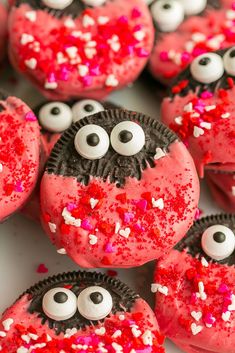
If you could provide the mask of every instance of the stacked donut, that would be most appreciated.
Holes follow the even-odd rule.
[[[27,290],[4,312],[0,321],[0,353],[164,353],[164,337],[168,337],[185,353],[234,353],[235,295],[234,291],[235,213],[235,114],[234,104],[235,76],[235,2],[230,0],[199,0],[192,3],[186,0],[14,0],[0,10],[2,30],[2,54],[8,40],[8,58],[15,71],[21,74],[20,81],[27,85],[29,80],[44,97],[39,105],[29,107],[25,102],[9,93],[1,92],[0,99],[0,224],[17,212],[32,219],[38,228],[39,223],[59,254],[67,255],[78,266],[88,269],[134,268],[156,260],[156,268],[151,290],[156,296],[156,304],[154,312],[144,299],[119,280],[97,272],[77,271],[59,274],[43,280]],[[161,116],[150,116],[144,113],[126,109],[123,103],[114,104],[108,94],[132,84],[145,70],[140,82],[147,82],[149,74],[161,100]],[[200,192],[199,178],[205,179],[215,202],[228,213],[200,218],[198,208]]]

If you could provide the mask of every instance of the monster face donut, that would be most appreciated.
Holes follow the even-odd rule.
[[[229,211],[235,212],[235,199],[233,189],[234,184],[235,162],[235,113],[234,96],[235,90],[234,86],[235,76],[235,47],[229,49],[217,52],[204,54],[195,59],[186,71],[183,72],[172,87],[170,97],[163,100],[162,107],[162,120],[165,123],[178,134],[188,147],[192,155],[199,173],[200,177],[203,177],[205,169],[209,171],[209,178],[213,183],[213,191],[216,186],[216,199],[220,205]],[[226,187],[221,188],[221,184],[225,184],[226,179]]]
[[[0,5],[0,60],[2,60],[5,54],[6,49],[5,47],[6,43],[7,31],[7,10],[5,6],[1,2]]]
[[[158,262],[155,275],[155,282],[152,286],[152,291],[156,293],[156,314],[161,331],[175,342],[186,353],[234,353],[235,333],[234,329],[235,321],[235,294],[234,290],[235,276],[234,264],[235,258],[235,215],[222,214],[203,218],[196,222],[186,235],[171,252],[168,257]]]
[[[26,104],[17,98],[5,95],[1,93],[0,96],[0,206],[0,222],[22,207],[29,197],[33,190],[37,180],[39,165],[39,155],[40,137],[39,126],[36,117]]]
[[[11,60],[16,69],[27,76],[42,92],[47,98],[55,100],[67,100],[79,97],[101,99],[113,90],[118,89],[134,81],[143,69],[146,63],[152,48],[154,33],[151,17],[147,7],[142,0],[52,0],[15,0],[15,4],[11,10],[9,21],[10,35],[10,47],[9,51]]]
[[[149,0],[149,4],[156,30],[156,43],[150,59],[149,69],[154,77],[163,83],[169,85],[177,75],[183,71],[193,59],[204,53],[221,49],[226,48],[234,44],[235,16],[234,0],[199,0],[195,1],[181,0]]]
[[[130,267],[137,266],[156,258],[165,253],[177,242],[190,226],[193,220],[197,206],[199,189],[197,176],[192,159],[185,147],[170,130],[156,120],[139,113],[117,109],[104,111],[78,121],[65,132],[52,150],[41,184],[41,198],[42,222],[47,234],[58,249],[69,255],[75,262],[84,267]]]
[[[1,332],[0,341],[2,353],[28,353],[32,352],[43,353],[81,352],[94,353],[106,352],[115,353],[123,352],[128,353],[141,352],[164,353],[163,338],[158,331],[158,325],[154,314],[146,302],[124,284],[117,280],[98,273],[73,272],[52,277],[36,285],[28,290],[4,313],[0,323]]]
[[[40,174],[37,188],[23,209],[21,210],[24,215],[34,220],[39,221],[40,217],[40,203],[39,198],[41,177],[44,171],[45,166],[52,149],[64,131],[68,129],[73,123],[85,117],[106,109],[117,108],[115,104],[108,102],[101,102],[89,99],[83,99],[85,100],[70,101],[65,103],[61,102],[45,102],[39,105],[34,111],[36,116],[38,116],[39,122],[41,126],[41,132],[40,141],[41,145],[40,158]]]

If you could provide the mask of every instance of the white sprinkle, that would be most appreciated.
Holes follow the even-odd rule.
[[[181,117],[183,116],[179,116],[175,118],[175,121],[177,125],[182,125],[183,118]]]
[[[231,9],[231,10],[226,11],[226,18],[230,20],[234,20],[235,18],[235,11]]]
[[[144,31],[140,30],[135,32],[134,31],[134,36],[136,40],[141,41],[145,38],[146,34]]]
[[[230,320],[231,312],[227,311],[225,312],[223,312],[222,315],[222,320],[226,322]]]
[[[77,38],[81,37],[82,33],[81,31],[74,31],[70,34],[74,37]]]
[[[150,330],[146,330],[142,336],[142,340],[144,345],[149,346],[147,345],[151,346],[153,345],[153,343],[152,334]]]
[[[38,339],[38,335],[32,333],[28,333],[28,336],[33,340],[37,340]]]
[[[119,319],[120,321],[124,321],[125,319],[125,315],[121,314],[120,316],[119,314]]]
[[[119,222],[116,222],[115,227],[115,234],[118,234],[119,230],[120,230],[121,226]]]
[[[194,125],[194,129],[193,134],[195,138],[197,138],[203,135],[204,135],[204,130],[202,128],[195,126]]]
[[[71,213],[67,210],[66,206],[63,210],[62,215],[63,219],[64,217],[65,223],[65,224],[70,225],[72,225],[76,227],[80,227],[81,225],[81,219],[77,219],[71,215]]]
[[[156,154],[154,156],[154,160],[158,160],[166,156],[166,154],[162,149],[158,147],[157,149],[156,147]]]
[[[116,353],[122,353],[123,351],[123,350],[122,346],[114,342],[113,341],[112,346]]]
[[[198,334],[202,331],[203,327],[199,325],[195,324],[197,323],[192,323],[191,326],[191,330],[193,335],[197,335]]]
[[[232,304],[229,305],[228,308],[229,311],[235,311],[235,295],[233,294],[232,293],[232,297],[231,301],[232,299]]]
[[[25,60],[25,65],[29,68],[33,70],[36,68],[37,64],[37,60],[34,58],[30,58],[32,59]]]
[[[201,122],[200,125],[201,127],[206,129],[209,130],[211,129],[211,123],[205,122]]]
[[[192,310],[191,315],[196,321],[199,321],[202,317],[202,312],[198,311],[200,312],[193,311]]]
[[[193,41],[197,43],[198,42],[202,42],[206,40],[206,36],[202,33],[196,32],[197,33],[193,33],[191,38],[192,38]]]
[[[98,23],[101,25],[103,25],[109,22],[109,17],[105,16],[99,16],[98,19]]]
[[[112,336],[112,338],[117,338],[121,336],[122,334],[121,330],[116,330]]]
[[[78,68],[79,75],[82,77],[84,77],[88,74],[89,70],[87,66],[85,65],[79,65]]]
[[[98,203],[99,201],[99,200],[92,198],[90,198],[90,204],[92,209],[94,209]]]
[[[86,28],[90,26],[93,26],[95,23],[94,19],[88,15],[86,13],[83,17],[83,26]]]
[[[119,83],[119,82],[115,76],[114,74],[112,74],[108,75],[108,76],[105,83],[107,85],[105,86],[112,87],[117,87]]]
[[[209,105],[211,106],[206,106],[205,109],[206,112],[212,111],[212,110],[216,109],[216,105]]]
[[[47,343],[48,342],[52,341],[52,339],[50,335],[48,334],[46,335],[47,339]]]
[[[204,267],[208,267],[209,265],[207,261],[203,256],[201,259],[201,263]]]
[[[128,238],[131,232],[130,228],[126,227],[128,228],[122,229],[120,230],[119,233],[122,237],[127,238]]]
[[[168,287],[164,286],[160,285],[162,284],[155,283],[153,284],[151,284],[151,291],[152,293],[156,293],[158,292],[166,296],[168,295]]]
[[[55,226],[57,225],[51,222],[48,222],[49,230],[50,228],[51,233],[56,233],[57,226]]]
[[[22,340],[26,342],[27,343],[31,342],[30,341],[30,337],[28,335],[22,334],[24,335],[21,335]]]
[[[36,11],[27,11],[25,14],[25,16],[29,21],[34,22],[36,21],[37,16]]]
[[[90,245],[95,245],[96,244],[98,239],[97,236],[96,236],[92,234],[90,234],[89,237],[89,241]]]
[[[152,198],[152,204],[153,208],[157,208],[161,210],[165,209],[164,208],[164,200],[161,198],[160,197],[157,201],[153,196]]]
[[[66,255],[67,253],[65,249],[63,248],[61,248],[57,250],[57,253],[61,255]]]
[[[50,82],[46,81],[44,85],[45,88],[47,89],[51,89],[52,90],[57,88],[58,86],[57,82]]]
[[[173,50],[169,50],[168,55],[168,57],[172,60],[173,60],[176,54],[177,53]]]
[[[141,335],[141,331],[137,329],[139,328],[135,327],[132,327],[131,331],[132,331],[133,336],[137,338]]]
[[[231,114],[228,112],[221,115],[222,120],[223,119],[226,119],[230,117]]]
[[[77,329],[75,328],[71,328],[73,329],[66,329],[64,337],[66,338],[70,338],[71,337],[77,333]]]
[[[57,55],[57,62],[58,64],[62,64],[68,61],[68,60],[64,55],[62,52],[58,52]]]
[[[88,33],[82,33],[81,35],[81,39],[88,42],[89,41],[91,40],[91,36],[92,37],[90,32],[86,32]]]
[[[74,46],[66,48],[66,50],[65,50],[68,55],[70,59],[72,59],[76,58],[78,50],[77,47]]]
[[[235,186],[232,186],[232,195],[235,196]]]
[[[4,331],[0,331],[0,337],[6,337],[6,333]]]
[[[27,353],[30,351],[28,349],[22,346],[23,347],[19,347],[17,350],[17,353]]]
[[[195,46],[195,43],[193,41],[189,41],[185,43],[185,48],[188,53],[191,53],[193,50]]]
[[[0,162],[0,174],[3,170],[3,166]]]
[[[75,26],[75,22],[71,19],[73,18],[70,18],[66,19],[64,23],[65,27],[70,28],[74,28]]]
[[[4,320],[2,323],[3,326],[5,331],[9,331],[12,324],[13,324],[14,320],[11,318],[7,318],[9,319]]]
[[[97,50],[94,48],[85,48],[85,54],[88,59],[93,59],[93,57],[97,54]]]
[[[20,41],[22,45],[25,45],[29,43],[34,41],[34,37],[32,35],[24,33],[23,35],[22,33],[21,40],[22,41]]]
[[[101,327],[95,330],[95,334],[96,334],[100,336],[104,335],[106,332],[106,331],[105,327]]]

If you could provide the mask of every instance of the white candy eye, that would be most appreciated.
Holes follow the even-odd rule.
[[[74,0],[42,0],[45,5],[53,9],[60,10],[62,10],[69,6],[73,1]]]
[[[62,132],[69,128],[72,123],[72,113],[71,108],[67,105],[63,103],[59,102],[53,102],[51,103],[46,104],[40,109],[39,114],[39,121],[42,127],[47,130],[51,132],[58,133]]]
[[[190,67],[190,70],[192,75],[195,80],[201,83],[208,84],[209,84],[216,81],[221,78],[224,72],[223,60],[222,59],[218,54],[212,53],[207,53],[201,55],[195,59],[193,61]]]
[[[107,152],[110,144],[109,137],[106,131],[102,127],[93,124],[89,124],[81,128],[77,133],[74,141],[75,147],[78,153],[83,157],[87,159],[94,160],[102,158]]]
[[[126,156],[132,156],[136,154],[141,151],[141,150],[145,144],[145,135],[143,129],[137,123],[129,121],[123,121],[114,127],[111,133],[111,144],[114,150],[121,155]]]
[[[179,25],[183,22],[184,18],[184,10],[182,5],[179,1],[175,0],[160,0],[156,2],[151,6],[151,10],[153,18],[159,28],[162,32],[171,32],[176,30]]]
[[[85,117],[99,112],[104,110],[104,108],[102,104],[97,101],[88,99],[86,100],[82,100],[74,104],[72,108],[73,117],[73,121],[75,122]]]
[[[225,226],[221,225],[215,225],[210,227],[203,233],[201,241],[202,247],[204,252],[210,257],[215,260],[219,261],[224,259],[228,257],[234,252],[235,246],[235,236],[231,229]]]
[[[230,75],[235,76],[235,47],[232,48],[226,52],[223,58],[224,62],[224,67],[226,72]]]
[[[77,298],[75,294],[70,290],[65,288],[53,288],[46,293],[43,298],[42,305],[44,313],[50,318],[56,321],[61,321],[66,320],[72,317],[76,313],[77,309]]]
[[[204,11],[207,5],[207,0],[198,0],[194,1],[186,0],[179,0],[182,5],[184,9],[184,11],[187,16],[191,16],[199,14]]]
[[[108,316],[112,310],[113,304],[112,296],[110,294],[107,290],[101,287],[97,286],[92,286],[85,289],[79,294],[77,302],[78,308],[79,313],[85,318],[93,321],[100,320]]]
[[[108,0],[82,0],[82,2],[86,5],[94,7],[97,7],[102,5]]]

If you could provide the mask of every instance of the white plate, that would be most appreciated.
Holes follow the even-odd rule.
[[[36,224],[20,215],[16,215],[0,226],[0,312],[3,312],[7,307],[13,303],[20,294],[36,282],[48,276],[61,272],[79,269],[67,256],[58,255],[55,249],[43,232],[40,225]],[[146,113],[153,117],[159,117],[159,100],[154,89],[148,82],[139,81],[131,87],[115,93],[110,96],[110,100],[129,109]],[[154,297],[151,293],[150,288],[154,266],[154,262],[137,269],[118,270],[119,277],[133,288],[153,306]],[[26,82],[11,71],[7,70],[1,79],[0,87],[7,89],[10,93],[18,96],[24,100],[32,107],[41,102],[42,98],[39,93]],[[202,186],[200,208],[207,214],[220,210],[213,203],[208,193],[206,186]],[[166,344],[166,349],[167,353],[181,353],[169,340]],[[37,266],[42,263],[50,270],[45,275],[36,273]],[[16,84],[13,77],[17,77],[18,84]]]

